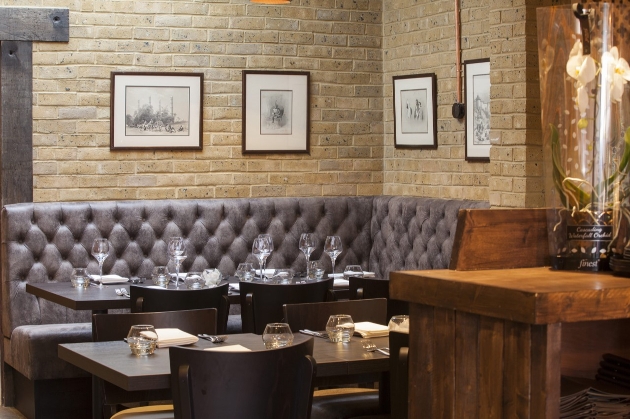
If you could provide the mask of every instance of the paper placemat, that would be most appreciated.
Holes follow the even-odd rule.
[[[251,350],[239,344],[234,345],[220,346],[208,348],[203,349],[207,351],[229,352],[247,352],[251,351]]]

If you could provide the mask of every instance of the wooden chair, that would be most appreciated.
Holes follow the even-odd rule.
[[[294,303],[323,302],[334,298],[332,291],[333,279],[299,284],[272,284],[257,282],[240,282],[240,292],[242,327],[244,333],[251,333],[262,334],[267,323],[279,322],[283,320],[283,305]]]
[[[329,302],[313,303],[291,304],[284,304],[283,308],[284,316],[284,321],[290,325],[292,331],[296,332],[302,329],[308,329],[318,331],[324,330],[329,317],[334,314],[349,314],[355,322],[367,321],[382,324],[387,324],[388,319],[386,315],[387,305],[387,301],[384,297],[379,299],[351,300]]]
[[[409,314],[409,304],[406,302],[398,300],[393,300],[389,298],[389,280],[383,279],[369,278],[349,277],[349,296],[350,300],[362,299],[385,298],[387,299],[387,319],[389,319],[395,315]]]
[[[162,289],[131,285],[130,288],[131,311],[135,313],[142,312],[153,312],[187,310],[207,308],[217,308],[217,333],[221,334],[225,333],[227,322],[229,309],[228,288],[228,282],[217,287],[194,290],[190,290],[183,287],[179,289]]]
[[[150,324],[158,328],[177,328],[194,335],[202,333],[211,334],[216,334],[217,309],[204,309],[161,312],[108,314],[93,314],[93,332],[94,342],[121,340],[126,337],[131,326],[137,324]],[[158,391],[125,391],[114,385],[103,380],[99,380],[98,386],[102,388],[104,412],[106,418],[115,412],[117,404],[163,400],[168,400],[172,399],[170,390]]]
[[[310,415],[313,389],[312,385],[316,364],[312,357],[313,349],[313,338],[296,334],[293,346],[270,350],[246,352],[221,352],[205,351],[181,347],[170,347],[171,385],[176,416],[183,419],[211,417],[222,418],[299,419],[308,419]]]

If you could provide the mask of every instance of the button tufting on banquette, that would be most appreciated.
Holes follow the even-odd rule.
[[[305,259],[297,247],[301,232],[314,232],[319,244],[310,259],[321,260],[328,272],[331,268],[330,259],[322,252],[326,235],[340,235],[344,248],[335,265],[359,264],[381,277],[387,277],[391,270],[446,268],[449,262],[459,209],[489,207],[485,202],[407,197],[378,196],[374,197],[332,197],[227,199],[44,203],[9,204],[2,210],[2,304],[3,372],[7,363],[30,381],[81,376],[82,372],[56,358],[56,344],[91,340],[90,313],[75,311],[25,293],[25,282],[35,283],[69,281],[73,267],[87,267],[89,272],[98,272],[97,263],[90,254],[91,242],[98,237],[107,237],[113,248],[104,265],[104,272],[129,277],[149,277],[154,266],[168,264],[167,241],[172,236],[185,236],[187,258],[183,263],[183,271],[217,268],[225,275],[233,275],[239,263],[245,261],[257,263],[251,252],[252,240],[260,233],[272,234],[275,249],[268,261],[269,267],[286,267],[305,272]]]

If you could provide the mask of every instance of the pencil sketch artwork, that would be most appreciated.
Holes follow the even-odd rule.
[[[190,128],[190,87],[185,87],[131,86],[127,86],[125,90],[125,136],[132,136],[179,136],[188,136]]]
[[[260,110],[261,114],[260,123],[260,135],[292,135],[292,109],[293,91],[287,90],[260,90]]]
[[[427,96],[427,89],[414,89],[410,90],[400,90],[400,101],[401,99],[400,109],[402,110],[401,131],[403,134],[414,133],[428,133]]]
[[[475,75],[473,78],[473,95],[474,99],[473,114],[473,145],[490,145],[490,110],[489,106],[490,84],[490,77],[488,73],[483,75]]]

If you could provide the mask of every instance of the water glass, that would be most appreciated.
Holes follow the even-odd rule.
[[[73,287],[83,289],[89,287],[90,278],[87,272],[86,268],[74,268],[72,274],[71,283]]]
[[[237,268],[235,275],[238,277],[239,281],[247,282],[251,282],[255,276],[255,272],[252,263],[240,263]]]
[[[202,276],[205,282],[205,286],[210,288],[218,286],[222,279],[222,274],[218,269],[214,268],[215,269],[204,269]]]
[[[324,275],[324,270],[320,262],[318,261],[309,261],[307,266],[308,268],[308,279],[311,280],[319,280],[323,279]]]
[[[390,320],[388,326],[389,331],[393,331],[403,333],[409,333],[409,315],[394,315]]]
[[[264,343],[266,348],[269,349],[279,348],[292,345],[294,338],[289,325],[285,323],[271,323],[266,325],[262,337]]]
[[[171,278],[168,268],[165,266],[155,266],[152,272],[152,280],[155,285],[160,286],[166,288],[168,285]]]
[[[205,281],[202,275],[202,273],[198,272],[188,272],[185,278],[184,283],[188,289],[202,289],[205,285]]]
[[[363,271],[361,266],[359,265],[347,265],[343,273],[344,279],[348,280],[351,277],[363,277]]]
[[[276,269],[275,272],[274,279],[278,281],[278,283],[283,284],[290,284],[294,276],[294,271],[291,269]]]
[[[132,325],[127,336],[127,342],[133,355],[140,356],[150,355],[154,353],[157,343],[158,337],[153,325]]]
[[[326,326],[326,331],[328,334],[330,341],[336,343],[346,343],[350,341],[355,329],[354,323],[350,315],[342,314],[330,316]]]

